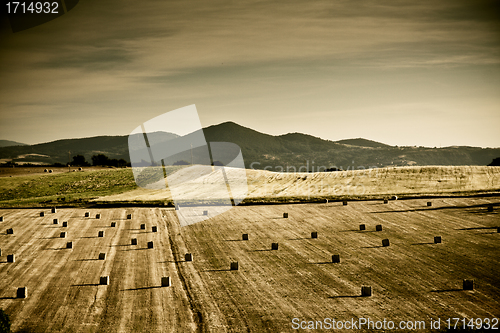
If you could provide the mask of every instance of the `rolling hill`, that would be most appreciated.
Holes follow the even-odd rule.
[[[397,147],[361,138],[335,141],[324,140],[307,134],[293,133],[277,136],[268,135],[239,125],[233,122],[220,123],[203,129],[207,142],[231,142],[240,146],[245,162],[246,168],[279,171],[314,171],[323,170],[334,167],[345,170],[390,166],[457,165],[487,165],[495,158],[500,156],[500,148],[489,148],[458,146],[439,148],[417,147]],[[99,136],[88,138],[59,140],[52,142],[33,145],[0,147],[0,157],[3,161],[10,160],[20,163],[67,163],[69,151],[71,156],[79,154],[84,156],[88,162],[94,154],[104,154],[111,158],[130,160],[128,148],[128,136]],[[168,135],[163,141],[177,137],[173,134]]]

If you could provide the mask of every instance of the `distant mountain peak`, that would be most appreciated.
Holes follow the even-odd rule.
[[[20,143],[15,141],[5,140],[0,140],[0,147],[20,146],[25,146],[28,144]]]
[[[388,148],[393,146],[389,145],[375,141],[362,138],[356,138],[354,139],[347,139],[336,141],[335,142],[340,144],[344,144],[354,146],[366,147],[377,148]]]

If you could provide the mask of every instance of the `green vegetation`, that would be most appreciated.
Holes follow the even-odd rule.
[[[0,333],[8,333],[12,330],[10,330],[11,325],[9,317],[3,310],[4,309],[0,309]]]
[[[0,179],[0,205],[3,207],[19,207],[57,205],[82,205],[86,203],[90,200],[98,197],[122,193],[137,188],[133,175],[132,169],[118,169],[102,170],[41,175],[18,176]]]

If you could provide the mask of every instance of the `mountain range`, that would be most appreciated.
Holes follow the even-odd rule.
[[[244,127],[233,122],[226,122],[204,128],[203,131],[207,142],[231,142],[237,144],[240,148],[247,168],[260,169],[266,168],[272,171],[300,171],[315,171],[333,168],[344,169],[395,166],[420,165],[487,165],[495,158],[500,157],[500,148],[487,148],[463,146],[436,148],[407,146],[403,147],[393,146],[361,138],[336,141],[331,141],[305,134],[293,133],[276,136],[266,134]],[[0,142],[0,160],[4,162],[9,160],[19,163],[52,164],[56,162],[66,164],[71,156],[82,155],[90,162],[93,155],[103,154],[111,158],[130,160],[128,144],[128,136],[98,136],[89,138],[67,139],[32,145],[21,145],[1,146],[7,139]],[[147,134],[150,138],[154,136],[161,138],[160,142],[165,142],[178,136],[171,133],[158,132]]]

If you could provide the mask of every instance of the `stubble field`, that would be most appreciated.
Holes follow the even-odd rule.
[[[237,207],[203,222],[180,228],[173,208],[58,209],[53,215],[49,209],[5,209],[0,212],[4,219],[0,236],[0,305],[11,318],[14,332],[226,332],[293,332],[293,321],[321,321],[325,318],[344,320],[368,318],[374,321],[424,321],[426,325],[421,331],[430,331],[429,320],[440,318],[500,318],[500,269],[498,263],[500,238],[499,197],[484,198],[447,198],[429,200],[367,201],[350,202],[346,207],[338,202],[323,204],[269,205]],[[475,279],[474,291],[462,291],[462,279]],[[361,285],[372,286],[372,297],[360,297]],[[16,298],[16,288],[27,286],[28,298]],[[109,285],[99,285],[99,276],[109,276]],[[172,284],[161,288],[161,279],[168,275]],[[238,261],[240,270],[229,270],[232,261]],[[15,254],[15,263],[7,263],[7,254]],[[340,263],[331,263],[333,254],[340,254]],[[442,237],[442,244],[433,244],[434,235]],[[185,261],[184,253],[192,253],[194,261]],[[390,239],[390,247],[382,247],[382,239]],[[270,250],[273,242],[279,243],[279,250]],[[147,249],[147,241],[154,241],[154,249]],[[106,253],[106,260],[98,260],[99,253]],[[73,249],[65,249],[68,241],[73,241]],[[494,212],[486,211],[489,204],[494,204]],[[249,234],[249,240],[242,241],[242,233]],[[138,238],[138,245],[131,245],[131,238]],[[7,228],[13,228],[15,234],[5,234]],[[318,239],[310,238],[313,231],[318,232]],[[67,238],[60,238],[61,231],[67,231]],[[375,225],[382,225],[383,231],[375,231]],[[366,230],[359,230],[359,224],[365,224]],[[97,237],[100,230],[104,230],[104,237]],[[283,212],[288,212],[290,218],[283,218]],[[53,218],[59,218],[59,224],[53,224]],[[62,227],[62,221],[68,221],[68,227]],[[85,211],[90,211],[90,217],[84,218]],[[158,232],[152,232],[152,226],[157,226]],[[38,216],[44,210],[45,217]]]

